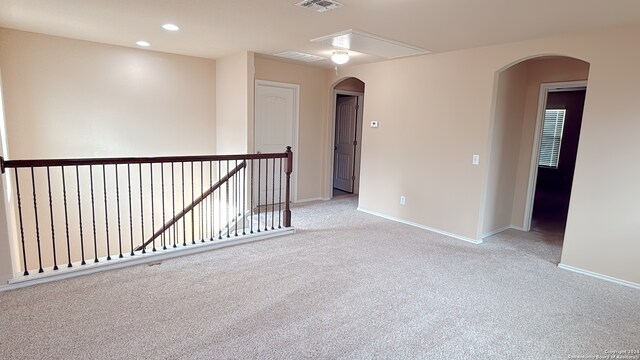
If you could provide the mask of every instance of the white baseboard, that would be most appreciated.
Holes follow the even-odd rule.
[[[383,214],[371,211],[365,209],[359,208],[356,210],[366,213],[383,218],[415,227],[433,232],[475,244],[482,244],[482,239],[478,240],[458,235],[448,232],[408,221]]]
[[[296,200],[295,204],[307,203],[309,202],[325,200],[321,197],[318,197],[314,198],[300,199]]]
[[[209,241],[202,243],[191,244],[185,247],[169,248],[166,250],[159,250],[155,252],[147,250],[145,254],[137,251],[135,256],[125,255],[121,258],[114,257],[110,262],[104,258],[100,258],[98,263],[93,263],[87,262],[87,265],[74,264],[72,268],[61,267],[59,270],[47,269],[42,273],[35,273],[25,276],[21,273],[17,274],[5,285],[0,285],[0,292],[6,291],[59,280],[110,270],[188,255],[190,255],[225,247],[264,240],[275,237],[295,233],[295,227],[272,230],[266,232],[250,234],[221,240]]]
[[[567,270],[585,275],[614,283],[625,286],[640,290],[640,284],[620,279],[605,275],[578,268],[561,263],[557,266],[562,269]]]
[[[502,232],[508,230],[512,230],[510,229],[521,231],[525,231],[523,228],[514,226],[512,225],[508,225],[510,226],[507,226],[494,230],[482,235],[483,240],[484,239]]]

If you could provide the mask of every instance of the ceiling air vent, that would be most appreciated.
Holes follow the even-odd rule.
[[[326,59],[326,58],[314,55],[303,53],[292,51],[287,51],[285,52],[278,53],[273,55],[294,60],[306,62],[311,62],[318,61]]]
[[[337,2],[332,0],[302,0],[294,5],[301,7],[318,12],[323,12],[335,9],[343,6],[343,4]]]

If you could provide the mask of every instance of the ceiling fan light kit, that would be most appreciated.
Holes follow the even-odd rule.
[[[338,51],[334,51],[332,55],[331,54],[331,59],[334,63],[338,65],[342,65],[348,62],[350,58],[348,51],[339,50]]]

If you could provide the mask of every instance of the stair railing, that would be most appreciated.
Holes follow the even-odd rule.
[[[8,197],[8,209],[15,214],[16,232],[14,241],[19,248],[21,268],[24,275],[34,271],[40,273],[113,260],[177,247],[291,227],[290,192],[290,177],[293,165],[291,147],[282,153],[194,156],[106,158],[80,159],[3,160],[0,156],[0,167],[11,192]]]
[[[222,186],[225,184],[242,169],[246,167],[246,160],[244,160],[232,170],[213,185],[205,192],[172,218],[172,219],[166,222],[159,230],[155,232],[151,238],[135,249],[135,251],[142,250],[156,239],[162,235],[172,226],[179,221],[186,215],[192,211],[195,207],[199,205],[212,194]]]

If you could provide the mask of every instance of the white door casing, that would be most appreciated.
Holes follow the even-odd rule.
[[[297,192],[297,146],[298,100],[299,86],[294,84],[281,83],[257,80],[255,91],[254,150],[259,153],[280,153],[285,152],[287,146],[291,146],[294,153],[294,166],[291,178],[291,200],[295,203]],[[260,165],[260,179],[270,178],[269,183],[262,181],[260,188],[260,202],[264,204],[267,196],[271,196],[272,192],[284,191],[284,180],[279,182],[280,170],[279,161],[269,160],[267,164],[263,159]],[[257,199],[258,186],[253,189],[255,199]],[[258,171],[257,162],[254,166],[254,171]],[[276,182],[273,181],[274,169]]]
[[[544,121],[544,116],[549,92],[560,91],[587,90],[587,81],[569,81],[567,82],[541,83],[540,89],[536,125],[530,167],[529,177],[523,223],[523,231],[530,231],[532,218],[538,170],[538,164],[541,142],[542,128]]]

